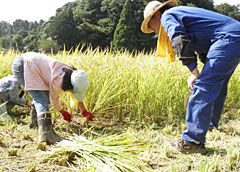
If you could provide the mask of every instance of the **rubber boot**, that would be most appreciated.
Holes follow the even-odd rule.
[[[40,114],[36,117],[38,118],[38,122],[39,138],[39,142],[46,142],[48,144],[53,144],[62,140],[63,140],[63,138],[56,134],[53,129],[52,127],[52,123],[50,111],[45,113]]]
[[[38,127],[38,126],[37,122],[38,124],[37,119],[37,113],[34,105],[33,103],[31,109],[30,114],[30,118],[31,116],[30,121],[30,128],[37,127]]]

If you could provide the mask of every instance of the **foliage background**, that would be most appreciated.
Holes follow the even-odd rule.
[[[56,15],[51,17],[48,21],[33,22],[29,22],[26,20],[15,20],[12,24],[5,21],[0,21],[0,47],[4,50],[13,49],[16,51],[37,51],[42,50],[46,52],[75,49],[80,44],[90,45],[94,48],[99,47],[103,49],[107,47],[112,47],[115,49],[127,49],[131,51],[137,50],[140,51],[144,50],[148,52],[156,48],[156,36],[153,34],[145,34],[141,32],[140,27],[143,20],[143,13],[145,5],[152,0],[140,0],[136,1],[128,0],[81,0],[68,3],[56,10]],[[240,17],[239,6],[224,4],[213,6],[213,0],[178,0],[179,5],[195,6],[215,11],[227,15],[240,21]],[[120,41],[124,41],[121,44]]]

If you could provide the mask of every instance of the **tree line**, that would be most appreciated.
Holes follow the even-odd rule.
[[[16,20],[11,24],[5,21],[0,21],[0,48],[7,50],[11,48],[17,51],[37,51],[41,50],[48,51],[58,51],[63,49],[67,50],[74,49],[80,44],[90,45],[94,48],[98,47],[103,48],[110,47],[114,49],[127,49],[131,51],[150,51],[155,48],[157,38],[155,34],[145,34],[141,32],[140,27],[143,20],[143,13],[145,5],[152,0],[77,0],[79,1],[70,2],[56,10],[56,15],[49,18],[49,21],[29,22],[26,20]],[[195,6],[218,12],[229,16],[239,21],[240,21],[240,5],[230,5],[226,3],[214,6],[213,0],[178,0],[179,5]]]

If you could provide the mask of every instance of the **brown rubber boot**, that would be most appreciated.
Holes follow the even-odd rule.
[[[30,119],[30,128],[37,127],[38,127],[38,126],[37,122],[38,124],[37,119],[37,113],[34,105],[33,103],[31,109],[30,114],[31,118]]]
[[[50,112],[45,112],[47,113],[43,113],[37,116],[38,120],[39,139],[39,142],[46,142],[48,144],[53,144],[62,140],[63,140],[63,138],[56,134],[53,129],[52,127],[52,123],[51,116]]]

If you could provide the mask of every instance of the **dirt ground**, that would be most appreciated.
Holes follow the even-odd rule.
[[[207,136],[208,141],[207,146],[210,152],[207,156],[193,155],[187,156],[172,152],[169,148],[168,143],[179,138],[182,131],[178,131],[170,126],[168,126],[160,130],[157,128],[142,128],[115,120],[109,117],[97,118],[87,126],[82,125],[78,125],[74,123],[69,123],[63,120],[60,115],[54,117],[54,129],[56,133],[63,137],[67,137],[74,134],[88,136],[94,133],[102,135],[111,135],[128,131],[129,127],[133,127],[135,131],[142,131],[146,132],[141,136],[146,140],[151,140],[154,144],[155,149],[150,158],[148,163],[156,172],[161,171],[188,171],[192,172],[202,168],[211,168],[216,171],[226,172],[230,169],[235,169],[232,171],[240,170],[240,156],[239,152],[227,152],[230,150],[240,150],[240,124],[239,119],[230,119],[231,115],[225,114],[222,127],[222,130],[217,130],[210,132]],[[13,119],[11,122],[0,122],[0,172],[66,172],[77,171],[66,166],[62,166],[42,161],[40,156],[43,151],[50,150],[56,145],[49,145],[45,146],[38,143],[38,132],[37,128],[29,129],[29,113],[30,109],[18,107],[16,107],[11,115]],[[81,124],[83,124],[85,120],[81,115],[74,115],[74,119]],[[228,161],[232,161],[230,166]],[[85,132],[89,130],[94,132]]]
[[[29,109],[17,107],[11,115],[13,121],[8,123],[4,122],[0,122],[0,172],[4,171],[22,171],[26,172],[27,171],[31,172],[38,171],[71,171],[66,166],[51,165],[46,162],[45,163],[38,161],[38,156],[41,151],[41,146],[38,142],[38,132],[37,128],[29,129]],[[83,125],[80,126],[74,123],[69,123],[62,120],[60,115],[54,119],[54,129],[59,136],[66,137],[71,135],[74,133],[79,135],[86,131],[94,125],[94,131],[104,133],[112,133],[112,134],[120,132],[125,128],[121,122],[105,118],[99,119],[99,118],[87,126]],[[74,117],[74,121],[75,120],[81,124],[83,124],[86,119],[79,115]],[[50,150],[55,145],[47,145],[45,150]]]

